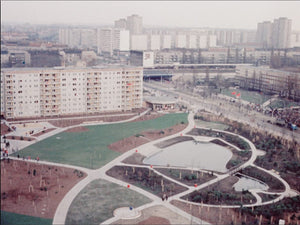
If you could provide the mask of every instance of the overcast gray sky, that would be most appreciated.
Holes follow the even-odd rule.
[[[6,1],[1,0],[1,22],[25,22],[37,24],[67,23],[76,24],[113,24],[114,21],[120,18],[125,18],[129,15],[134,14],[138,14],[143,17],[143,21],[144,25],[160,26],[197,27],[239,28],[252,29],[256,29],[257,23],[267,20],[273,21],[274,18],[285,17],[292,19],[292,30],[300,30],[300,1]]]

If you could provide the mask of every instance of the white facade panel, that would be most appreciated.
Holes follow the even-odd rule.
[[[176,37],[176,47],[179,48],[186,48],[187,46],[187,39],[185,34],[178,34]]]
[[[160,41],[160,35],[151,35],[150,42],[150,50],[160,50],[160,44],[161,46]]]
[[[209,39],[208,47],[216,47],[217,45],[217,36],[215,35],[210,35],[207,37],[209,37],[208,41]]]
[[[132,35],[131,38],[131,50],[136,50],[140,51],[147,50],[147,35]]]
[[[197,36],[195,35],[189,35],[189,39],[188,48],[196,49],[197,47]]]
[[[162,48],[163,49],[169,49],[171,48],[172,40],[172,36],[170,35],[163,35]]]
[[[119,49],[121,51],[129,51],[130,49],[130,35],[128,30],[120,30],[120,34]]]
[[[207,48],[208,47],[207,44],[207,36],[206,35],[203,35],[199,36],[199,48]]]

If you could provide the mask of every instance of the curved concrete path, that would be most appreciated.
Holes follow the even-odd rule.
[[[248,166],[254,166],[262,170],[279,179],[285,185],[285,191],[281,193],[275,193],[280,195],[279,197],[271,201],[266,202],[262,202],[260,197],[257,194],[258,190],[251,190],[257,201],[255,204],[244,205],[244,207],[248,207],[271,204],[280,200],[287,196],[295,195],[295,193],[291,190],[289,185],[278,175],[271,171],[255,166],[254,162],[257,156],[261,154],[255,147],[254,144],[247,139],[239,135],[238,136],[247,142],[250,146],[252,154],[249,160],[234,170],[220,175],[216,174],[218,177],[201,185],[196,188],[185,185],[160,173],[161,176],[188,188],[188,190],[179,194],[169,197],[169,202],[162,202],[159,197],[131,184],[131,189],[147,197],[152,200],[152,202],[138,208],[139,210],[155,205],[162,205],[168,208],[182,216],[191,220],[198,224],[209,224],[206,222],[202,221],[198,218],[192,216],[169,203],[172,200],[179,200],[179,201],[194,205],[200,205],[202,204],[190,202],[181,199],[181,197],[194,191],[199,190],[209,185],[222,180],[239,170]],[[39,163],[54,165],[72,168],[75,168],[84,172],[87,173],[87,177],[75,185],[64,197],[57,207],[53,220],[53,224],[64,224],[70,205],[74,199],[85,186],[95,179],[102,179],[127,187],[127,183],[106,175],[105,172],[114,166],[119,165],[125,165],[121,162],[136,151],[136,148],[121,155],[102,167],[96,170],[92,170],[75,166],[48,162],[39,161]],[[195,127],[194,118],[194,113],[190,112],[188,116],[189,125],[184,130],[176,134],[172,135],[150,142],[138,147],[138,151],[144,155],[149,155],[153,153],[153,150],[149,151],[149,146],[152,146],[162,141],[183,135],[187,135],[190,130]],[[73,127],[84,126],[83,124],[60,129],[54,133],[52,132],[42,137],[42,139],[47,138],[47,137]],[[231,208],[236,208],[241,206],[208,205],[203,203],[203,206]],[[102,223],[108,224],[117,220],[120,218],[114,217]],[[130,121],[136,119],[136,117],[123,121],[113,122],[115,123],[121,123]],[[149,166],[141,165],[134,165],[137,166],[149,168]],[[230,132],[215,130],[216,131],[232,134]],[[148,112],[146,112],[140,115],[141,116]],[[269,193],[268,191],[263,193]]]

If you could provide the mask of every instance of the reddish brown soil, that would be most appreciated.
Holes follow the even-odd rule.
[[[47,121],[51,124],[58,127],[65,127],[82,124],[84,122],[112,122],[124,120],[128,119],[133,117],[134,115],[132,116],[120,116],[108,117],[104,116],[94,117],[88,117],[77,119],[65,119],[55,120]]]
[[[27,141],[32,141],[36,139],[33,137],[18,136],[17,136],[7,136],[6,139],[16,140]],[[23,137],[23,140],[20,138]]]
[[[66,132],[84,132],[89,131],[89,129],[85,127],[81,126],[79,127],[77,127],[71,128],[65,131]]]
[[[127,151],[137,147],[151,141],[165,137],[179,132],[185,128],[186,128],[187,124],[178,124],[170,128],[164,129],[164,134],[160,134],[160,130],[151,131],[147,131],[140,134],[144,136],[142,136],[138,137],[134,136],[129,137],[116,142],[109,145],[108,148],[114,151],[116,151],[122,153],[127,152]]]
[[[74,169],[52,166],[42,165],[35,162],[12,160],[8,163],[7,159],[6,160],[1,161],[1,210],[27,215],[45,218],[53,218],[58,205],[65,195],[73,186],[84,178],[86,174],[80,177],[79,172],[74,172]],[[34,191],[28,189],[31,183]],[[33,177],[33,171],[36,170],[36,175]],[[27,174],[29,170],[31,174]],[[41,183],[41,179],[45,181]]]
[[[50,132],[56,129],[57,128],[51,128],[44,130],[38,133],[33,134],[32,136],[37,137],[49,132]]]
[[[152,216],[150,217],[149,218],[138,223],[138,225],[150,225],[148,224],[155,225],[166,225],[170,224],[170,221],[166,219],[161,217]]]
[[[1,135],[7,135],[5,134],[12,132],[8,129],[10,128],[6,125],[7,124],[1,123]]]
[[[243,216],[239,211],[239,209],[232,209],[226,208],[228,209],[217,207],[212,207],[202,206],[204,207],[188,204],[190,203],[184,203],[177,200],[172,200],[171,203],[179,208],[192,215],[212,224],[242,224],[243,222],[246,224],[259,224],[260,216],[256,217],[248,214],[247,215],[243,214]],[[278,224],[278,219],[284,219],[290,225],[292,215],[295,214],[296,218],[300,215],[298,211],[297,213],[283,213],[283,217],[277,218],[274,216],[272,224]],[[270,220],[262,216],[261,220],[261,224],[270,224]],[[295,219],[294,222],[295,224]]]
[[[130,184],[138,186],[147,191],[157,196],[162,197],[165,192],[169,197],[177,194],[187,190],[187,188],[180,185],[168,179],[164,178],[153,171],[151,171],[147,168],[141,168],[129,166],[115,166],[105,172],[106,174],[119,180],[121,180]],[[163,179],[164,191],[162,188],[162,181]]]
[[[12,122],[12,124],[21,122],[25,120],[26,121],[30,120],[34,121],[42,119],[44,121],[48,119],[50,119],[57,118],[58,120],[65,119],[70,119],[76,117],[80,117],[88,118],[91,116],[101,116],[103,117],[108,115],[125,114],[132,113],[136,113],[136,114],[144,112],[148,108],[138,108],[130,111],[122,112],[118,111],[108,112],[97,113],[89,114],[79,114],[67,115],[51,117],[33,117],[27,118],[29,117],[24,118],[12,119],[8,119],[6,120]],[[50,122],[49,120],[48,122]]]
[[[244,216],[240,217],[239,216],[234,210],[230,209],[221,209],[218,207],[205,207],[197,206],[185,203],[175,200],[171,201],[171,205],[172,204],[183,210],[188,213],[203,220],[212,224],[231,224],[232,220],[233,221],[237,222],[233,224],[241,224],[244,220]]]

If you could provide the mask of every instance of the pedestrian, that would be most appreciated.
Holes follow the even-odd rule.
[[[168,200],[168,196],[166,194],[166,202]]]
[[[20,157],[18,153],[17,158],[19,158]]]
[[[37,156],[36,160],[39,161],[39,157]]]

